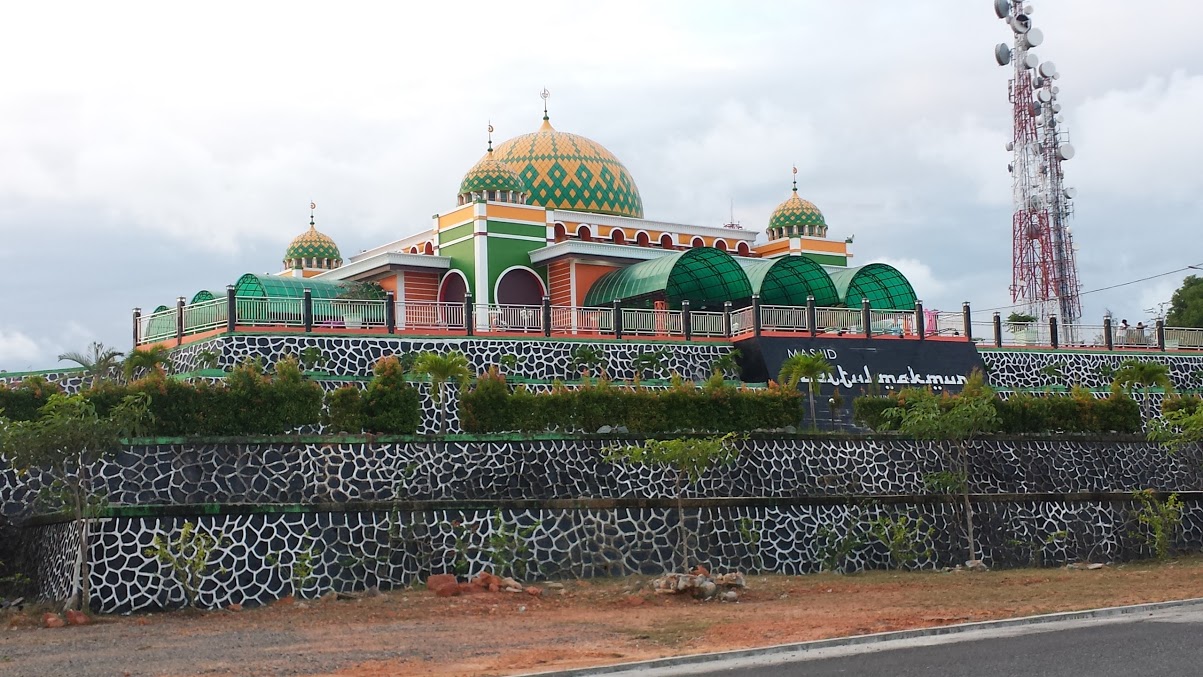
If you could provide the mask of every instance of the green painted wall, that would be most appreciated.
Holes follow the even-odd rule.
[[[801,255],[811,259],[822,265],[828,265],[845,267],[848,265],[847,258],[842,256],[818,254],[804,253]]]
[[[503,271],[514,266],[523,266],[534,269],[546,285],[546,268],[532,266],[529,255],[531,251],[544,247],[547,243],[524,240],[517,240],[505,238],[489,237],[487,241],[488,253],[488,266],[490,302],[495,302],[493,296],[497,280]]]
[[[518,235],[532,237],[536,237],[542,239],[546,239],[546,226],[540,225],[519,224],[501,221],[489,220],[487,223],[487,232],[492,233]]]
[[[467,280],[468,291],[475,293],[475,275],[474,238],[449,246],[442,246],[439,254],[450,258],[452,268],[463,272]]]
[[[439,232],[439,242],[440,244],[462,238],[471,235],[473,231],[473,224],[469,223],[457,227],[445,230]]]

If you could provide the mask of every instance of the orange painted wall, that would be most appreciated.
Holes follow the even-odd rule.
[[[381,288],[387,292],[392,292],[396,295],[397,289],[397,277],[394,275],[389,275],[377,281]]]
[[[405,300],[410,301],[432,302],[437,300],[439,277],[438,273],[429,272],[408,271],[404,272]]]
[[[576,273],[576,296],[573,305],[582,306],[587,293],[592,284],[605,274],[617,268],[617,266],[610,266],[595,264],[589,264],[577,263],[575,267]]]
[[[574,306],[571,291],[571,265],[569,261],[561,259],[553,262],[548,266],[548,278],[550,290],[550,297],[552,305],[561,306]]]
[[[443,229],[463,222],[472,220],[474,212],[474,204],[467,204],[445,214],[440,215],[438,218],[439,229]]]

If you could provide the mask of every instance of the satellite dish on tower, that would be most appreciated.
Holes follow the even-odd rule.
[[[1054,62],[1047,61],[1040,64],[1038,73],[1043,76],[1048,77],[1054,77],[1057,72]]]
[[[1024,55],[1023,66],[1028,69],[1035,69],[1040,64],[1038,56],[1032,52],[1028,52]]]
[[[1013,151],[1014,149],[1014,144],[1011,140],[1006,143],[1006,150],[1009,151]]]
[[[999,43],[995,49],[995,56],[997,63],[1001,66],[1005,66],[1009,64],[1011,60],[1011,49],[1006,43]]]
[[[1032,28],[1024,35],[1024,40],[1029,47],[1036,47],[1043,43],[1043,32],[1038,28]]]
[[[994,9],[997,16],[1001,19],[1006,18],[1010,12],[1010,4],[1009,0],[994,0]]]
[[[1022,35],[1028,33],[1032,28],[1030,18],[1025,14],[1018,14],[1011,18],[1009,22],[1013,30],[1017,34]]]
[[[1055,113],[1059,113],[1061,112],[1062,108],[1061,104],[1057,103],[1053,103],[1051,107],[1053,112]]]
[[[1058,157],[1063,160],[1071,160],[1075,155],[1075,150],[1071,144],[1066,143],[1059,146],[1057,150]]]
[[[1070,199],[1074,199],[1077,194],[1077,189],[1073,187],[1069,187],[1064,190],[1064,194],[1066,198]]]
[[[1049,90],[1045,89],[1039,89],[1036,93],[1037,99],[1043,103],[1048,103],[1052,100],[1053,96]]]

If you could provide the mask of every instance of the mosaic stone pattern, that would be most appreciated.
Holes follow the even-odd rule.
[[[603,356],[603,369],[612,379],[631,380],[635,375],[630,365],[637,354],[667,348],[671,351],[661,368],[643,376],[655,378],[668,378],[675,372],[690,380],[701,380],[710,376],[712,362],[733,350],[729,344],[705,342],[682,344],[645,343],[633,341],[596,342],[570,342],[559,340],[506,340],[471,338],[336,337],[297,335],[256,335],[236,334],[186,346],[171,353],[176,372],[192,371],[200,367],[200,353],[207,351],[218,353],[218,368],[229,370],[248,358],[259,358],[267,369],[285,355],[299,356],[306,348],[315,347],[321,352],[321,371],[347,376],[371,376],[373,365],[382,357],[410,352],[432,351],[436,352],[459,351],[467,356],[471,371],[481,373],[501,364],[502,355],[515,355],[518,359],[510,374],[527,379],[547,381],[580,377],[570,369],[574,351],[583,346],[599,351]]]
[[[486,539],[501,527],[529,532],[516,574],[525,580],[658,573],[678,567],[678,512],[670,508],[591,510],[450,510],[287,514],[211,515],[189,518],[221,541],[197,595],[201,607],[263,604],[291,593],[310,598],[330,590],[353,591],[375,585],[385,589],[415,583],[432,573],[454,572],[456,560],[466,561],[468,574],[493,569]],[[960,515],[952,503],[935,504],[754,506],[687,509],[685,515],[692,561],[706,561],[713,570],[769,571],[792,575],[819,571],[829,545],[845,537],[865,537],[870,520],[881,514],[917,517],[932,528],[925,538],[926,553],[911,565],[912,569],[954,565],[965,557]],[[1150,554],[1137,534],[1133,502],[1015,502],[979,504],[975,507],[980,554],[989,565],[1057,565],[1071,560],[1118,561]],[[91,608],[108,613],[182,606],[185,593],[164,565],[144,553],[157,534],[174,535],[186,519],[181,517],[159,518],[113,518],[98,520],[92,547]],[[46,598],[62,598],[68,589],[70,569],[65,564],[74,548],[73,531],[56,524],[29,530],[46,560],[36,579]],[[890,566],[889,554],[881,544],[866,539],[837,565],[845,572]],[[1178,548],[1203,548],[1203,507],[1191,502],[1185,511]],[[309,558],[313,575],[298,579],[294,563]],[[457,533],[467,546],[457,551]]]
[[[493,156],[518,175],[530,191],[528,202],[551,209],[564,209],[638,218],[643,218],[643,204],[637,187],[627,168],[609,151],[596,142],[579,135],[556,131],[546,119],[538,131],[513,138],[499,144]]]
[[[1048,351],[991,349],[980,351],[992,384],[1004,389],[1038,389],[1054,386],[1068,387],[1077,384],[1090,388],[1107,388],[1124,360],[1133,358],[1166,364],[1172,381],[1179,390],[1203,390],[1203,354],[1185,353],[1136,355],[1128,353]]]

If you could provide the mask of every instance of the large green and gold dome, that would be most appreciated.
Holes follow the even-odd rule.
[[[507,140],[495,148],[494,157],[517,174],[530,192],[528,203],[552,209],[563,209],[639,218],[643,218],[643,204],[637,187],[627,168],[609,151],[599,144],[585,137],[555,130],[546,118],[539,130]]]
[[[284,256],[284,265],[289,268],[315,268],[330,269],[340,267],[342,263],[341,255],[333,239],[327,235],[316,230],[315,222],[311,219],[309,229],[292,240]]]
[[[824,217],[819,209],[812,203],[799,197],[796,184],[789,198],[778,205],[772,214],[769,224],[770,231],[779,230],[777,237],[786,237],[803,235],[825,237],[827,228]]]
[[[459,194],[482,193],[486,191],[510,191],[523,194],[529,193],[529,189],[518,174],[508,166],[497,160],[494,156],[494,152],[491,147],[486,155],[466,173],[461,182]]]

